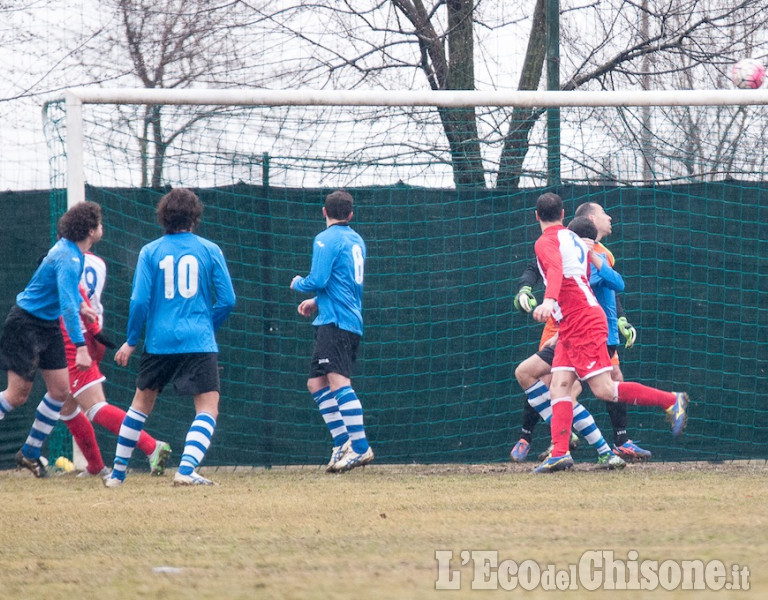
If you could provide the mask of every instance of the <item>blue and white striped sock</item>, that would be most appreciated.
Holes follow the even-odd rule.
[[[202,412],[197,414],[191,425],[186,437],[184,449],[179,465],[178,472],[183,475],[190,475],[202,461],[210,445],[212,436],[214,432],[216,424],[215,418],[210,413]]]
[[[578,403],[574,406],[573,413],[573,428],[585,438],[590,445],[595,448],[599,455],[609,452],[610,448],[604,439],[600,430],[590,412],[582,404]]]
[[[113,466],[112,477],[121,480],[125,479],[127,468],[129,462],[147,418],[147,415],[132,408],[129,408],[120,427]]]
[[[551,423],[552,411],[550,400],[550,393],[548,387],[542,381],[538,380],[532,386],[525,390],[529,405],[534,408],[547,423]]]
[[[363,454],[368,450],[369,444],[366,438],[363,422],[363,413],[362,406],[355,392],[351,386],[344,386],[336,391],[336,398],[342,418],[351,442],[352,449],[358,454]]]
[[[333,439],[333,447],[341,447],[349,438],[336,398],[336,394],[331,391],[328,386],[311,394],[316,403]]]
[[[43,444],[47,439],[60,417],[60,411],[64,403],[55,401],[46,393],[36,410],[34,422],[27,438],[22,448],[22,452],[25,457],[32,459],[40,458],[41,453],[41,448]]]
[[[0,420],[2,420],[6,414],[12,411],[15,407],[9,403],[2,392],[0,392]]]

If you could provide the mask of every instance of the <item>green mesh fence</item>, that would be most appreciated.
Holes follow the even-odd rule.
[[[510,309],[517,277],[532,256],[532,244],[539,232],[531,211],[539,189],[513,195],[406,189],[356,189],[356,227],[368,242],[365,302],[366,330],[354,384],[364,404],[368,434],[381,462],[504,461],[519,429],[523,396],[513,378],[514,366],[536,348],[541,326]],[[630,433],[663,460],[762,458],[766,455],[768,412],[765,407],[767,298],[765,187],[733,183],[645,189],[562,187],[568,212],[585,199],[600,201],[614,218],[614,232],[609,244],[628,283],[623,302],[640,335],[637,347],[621,353],[625,377],[669,389],[687,389],[694,400],[687,434],[673,441],[659,410],[630,408]],[[223,392],[220,421],[207,464],[232,465],[313,464],[327,460],[329,436],[304,386],[313,337],[310,324],[295,313],[301,297],[287,288],[292,276],[308,271],[312,237],[323,225],[319,212],[325,190],[277,190],[243,185],[199,192],[207,208],[200,233],[220,243],[229,262],[238,295],[238,307],[220,333]],[[162,191],[89,189],[88,197],[104,207],[106,234],[97,249],[111,269],[105,297],[108,334],[120,342],[124,336],[131,279],[139,247],[159,234],[152,208]],[[148,423],[148,431],[180,448],[193,413],[192,402],[165,391]],[[124,408],[132,397],[136,360],[125,370],[106,360],[107,397]],[[604,407],[585,393],[584,400],[607,435],[610,431]],[[111,457],[115,437],[99,432],[106,457]],[[547,433],[541,426],[533,449],[546,447]]]
[[[423,128],[380,114],[364,146],[344,127],[356,120],[285,112],[243,111],[230,111],[224,125],[183,134],[165,151],[160,188],[148,188],[156,162],[132,149],[145,147],[98,111],[86,124],[88,198],[104,207],[105,237],[95,250],[107,260],[106,331],[119,342],[124,336],[132,276],[140,246],[159,235],[153,206],[171,184],[196,188],[206,206],[201,233],[221,245],[228,260],[238,296],[237,308],[220,332],[223,391],[219,424],[206,463],[213,465],[323,464],[327,459],[331,440],[305,385],[312,340],[312,326],[295,312],[301,297],[287,287],[294,275],[308,272],[312,239],[322,228],[322,197],[335,187],[346,187],[356,196],[355,226],[369,245],[364,299],[366,330],[353,383],[364,405],[367,431],[380,463],[505,461],[518,435],[524,397],[513,376],[515,366],[536,349],[541,326],[511,308],[519,274],[533,256],[533,243],[539,233],[532,208],[544,185],[540,122],[530,130],[530,145],[516,186],[501,185],[503,134],[482,136],[487,145],[485,186],[452,186],[452,152],[434,131],[434,110],[400,111]],[[654,148],[637,136],[619,136],[640,122],[637,113],[627,109],[589,116],[563,109],[564,123],[583,124],[563,135],[563,184],[554,189],[565,198],[567,214],[585,200],[599,201],[614,218],[614,232],[607,242],[627,283],[623,303],[640,336],[635,348],[620,353],[625,377],[667,389],[688,389],[693,401],[687,435],[674,441],[659,410],[634,407],[629,412],[629,434],[661,460],[717,460],[765,457],[768,444],[766,402],[767,189],[760,149],[722,136],[718,145],[700,129],[672,144],[681,123],[717,123],[713,113],[666,115],[674,127],[661,129]],[[192,401],[167,391],[162,394],[146,429],[180,450],[193,412]],[[131,402],[137,360],[125,370],[106,360],[107,399],[124,408]],[[583,399],[610,440],[610,428],[604,406],[585,393]],[[98,432],[107,461],[113,456],[114,436]],[[118,107],[125,122],[135,126],[140,107]],[[533,450],[545,449],[549,433],[540,425]],[[491,124],[490,109],[478,110],[483,128]],[[388,140],[385,157],[376,141]],[[293,153],[281,146],[293,138]],[[576,457],[593,458],[586,449]],[[583,123],[593,118],[591,133]]]

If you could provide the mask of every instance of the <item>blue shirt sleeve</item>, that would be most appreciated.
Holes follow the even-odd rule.
[[[324,241],[319,234],[314,241],[310,272],[307,276],[296,281],[293,287],[296,291],[308,293],[313,293],[325,289],[330,278],[332,270],[336,248],[328,243],[328,239]]]
[[[127,341],[128,345],[133,346],[137,345],[144,325],[150,304],[152,283],[151,276],[151,268],[149,262],[149,252],[145,246],[140,252],[134,277],[132,292],[129,309],[129,315],[127,327]]]
[[[80,312],[81,297],[79,291],[79,283],[83,266],[82,260],[72,255],[65,255],[59,258],[60,263],[56,271],[57,285],[63,321],[68,334],[72,342],[77,345],[85,343],[81,325]]]
[[[217,247],[218,252],[214,252],[212,257],[214,262],[213,277],[215,300],[212,317],[213,325],[215,331],[225,321],[235,306],[236,298],[230,274],[221,249]]]
[[[619,292],[624,291],[625,285],[622,276],[610,266],[606,256],[601,253],[602,265],[599,270],[592,268],[590,274],[590,284],[593,288],[598,287],[606,287],[614,291]]]

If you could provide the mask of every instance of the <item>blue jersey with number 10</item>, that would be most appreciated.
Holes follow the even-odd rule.
[[[296,281],[292,288],[298,291],[308,293],[315,293],[318,307],[318,316],[312,323],[316,326],[330,324],[335,324],[341,329],[362,335],[363,331],[362,306],[362,295],[366,249],[365,244],[361,236],[347,225],[332,225],[316,236],[313,244],[312,263],[309,275]]]
[[[127,343],[134,347],[138,342],[142,327],[146,320],[145,351],[152,354],[173,354],[218,351],[214,333],[235,306],[235,295],[230,275],[222,252],[216,244],[194,234],[186,232],[166,235],[144,246],[140,252],[132,289],[127,330]]]

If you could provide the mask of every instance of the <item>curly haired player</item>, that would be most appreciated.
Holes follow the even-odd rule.
[[[59,239],[43,259],[24,290],[17,295],[15,304],[9,312],[0,335],[0,365],[7,371],[8,381],[7,387],[0,395],[0,420],[7,413],[25,403],[31,391],[36,373],[39,369],[46,386],[46,392],[36,411],[33,426],[26,441],[15,457],[18,466],[29,470],[37,477],[47,477],[47,471],[40,457],[42,444],[57,422],[63,404],[69,396],[69,376],[62,332],[59,323],[61,317],[75,347],[75,366],[82,371],[87,370],[92,363],[80,325],[81,313],[87,321],[97,317],[91,308],[81,308],[79,282],[84,269],[84,255],[103,235],[101,207],[94,202],[81,202],[68,209],[57,223]]]
[[[157,208],[157,217],[166,234],[141,248],[134,277],[127,330],[127,339],[114,356],[118,365],[125,366],[136,347],[142,330],[146,324],[144,351],[141,357],[134,398],[120,428],[112,473],[103,481],[107,487],[123,486],[129,461],[157,398],[166,385],[173,383],[177,393],[193,395],[195,415],[186,437],[184,449],[172,483],[183,486],[214,485],[212,481],[197,474],[196,469],[205,457],[215,429],[220,397],[220,381],[215,333],[233,309],[236,298],[226,261],[218,245],[193,233],[202,216],[203,206],[194,191],[177,187],[161,198]]]

